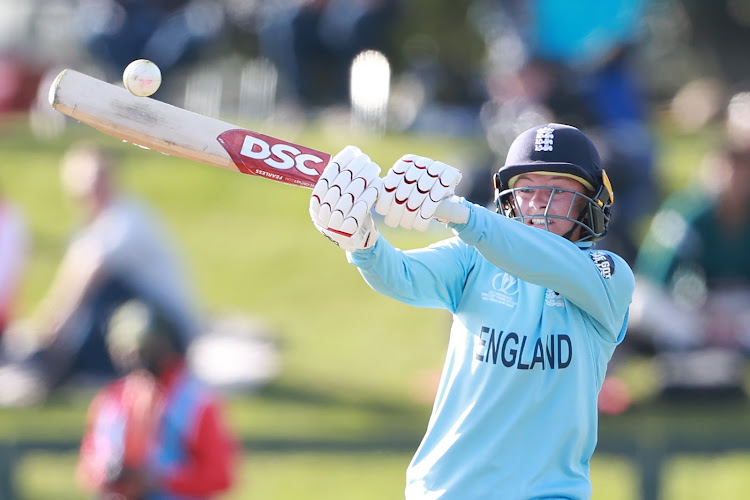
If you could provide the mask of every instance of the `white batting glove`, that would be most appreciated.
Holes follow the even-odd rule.
[[[453,195],[456,187],[462,176],[459,170],[443,163],[417,155],[405,155],[395,163],[383,180],[375,207],[376,212],[384,216],[385,224],[391,227],[402,227],[408,229],[426,230],[440,201]]]
[[[382,169],[356,146],[348,146],[333,157],[322,173],[311,195],[309,210],[315,227],[323,234],[346,251],[352,252],[356,250],[370,247],[375,244],[378,235],[370,212],[378,196],[379,187],[382,182],[379,176]]]

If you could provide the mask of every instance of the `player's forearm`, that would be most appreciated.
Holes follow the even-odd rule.
[[[443,308],[454,311],[460,297],[460,287],[461,279],[458,275],[463,266],[443,265],[452,258],[449,253],[444,251],[442,246],[433,246],[419,250],[403,251],[392,246],[388,241],[381,237],[373,248],[347,254],[348,261],[357,266],[367,283],[377,292],[408,304],[428,308]]]
[[[481,206],[470,204],[471,214],[468,222],[463,225],[450,225],[454,231],[462,241],[474,247],[492,264],[523,280],[557,290],[554,286],[564,285],[572,277],[580,278],[578,271],[570,271],[577,276],[570,275],[567,271],[575,263],[583,260],[584,255],[580,248],[567,240],[552,233],[529,227],[499,214],[492,212]]]
[[[59,286],[53,286],[42,301],[34,315],[37,326],[43,334],[54,334],[70,319],[77,308],[82,302],[86,290],[82,288],[76,289],[72,289],[66,294],[66,290]]]
[[[69,255],[64,258],[47,293],[40,303],[39,307],[34,315],[40,327],[44,333],[54,332],[70,318],[89,292],[103,276],[103,271],[97,260],[82,261]]]

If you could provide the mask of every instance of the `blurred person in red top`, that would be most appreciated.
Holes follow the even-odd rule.
[[[222,416],[221,400],[189,372],[186,364],[184,340],[172,323],[155,309],[134,299],[119,307],[112,318],[107,335],[107,344],[113,359],[124,375],[103,388],[96,396],[89,407],[86,429],[81,445],[77,476],[80,484],[98,498],[124,500],[157,500],[206,499],[230,489],[233,484],[238,447]]]

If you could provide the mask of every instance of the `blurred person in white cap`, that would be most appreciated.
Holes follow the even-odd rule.
[[[116,309],[107,328],[106,343],[112,358],[121,376],[101,389],[90,404],[80,449],[77,475],[80,485],[101,499],[136,500],[150,500],[209,499],[228,490],[234,485],[239,446],[226,420],[224,402],[216,392],[194,376],[186,360],[186,345],[177,327],[157,308],[132,299]]]
[[[157,306],[172,318],[187,342],[196,335],[199,321],[192,287],[179,252],[164,225],[147,205],[121,189],[116,178],[116,158],[111,152],[92,144],[76,144],[66,152],[61,162],[61,178],[64,191],[81,210],[83,223],[70,240],[49,288],[32,318],[33,328],[41,339],[41,346],[24,364],[31,368],[40,370],[45,391],[53,389],[73,375],[83,375],[105,380],[116,374],[105,344],[105,326],[113,310],[127,300],[135,298]]]

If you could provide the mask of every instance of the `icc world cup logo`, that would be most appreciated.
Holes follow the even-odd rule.
[[[503,293],[507,295],[514,295],[518,293],[517,284],[517,279],[513,276],[506,273],[499,273],[494,276],[492,282],[493,290]]]

